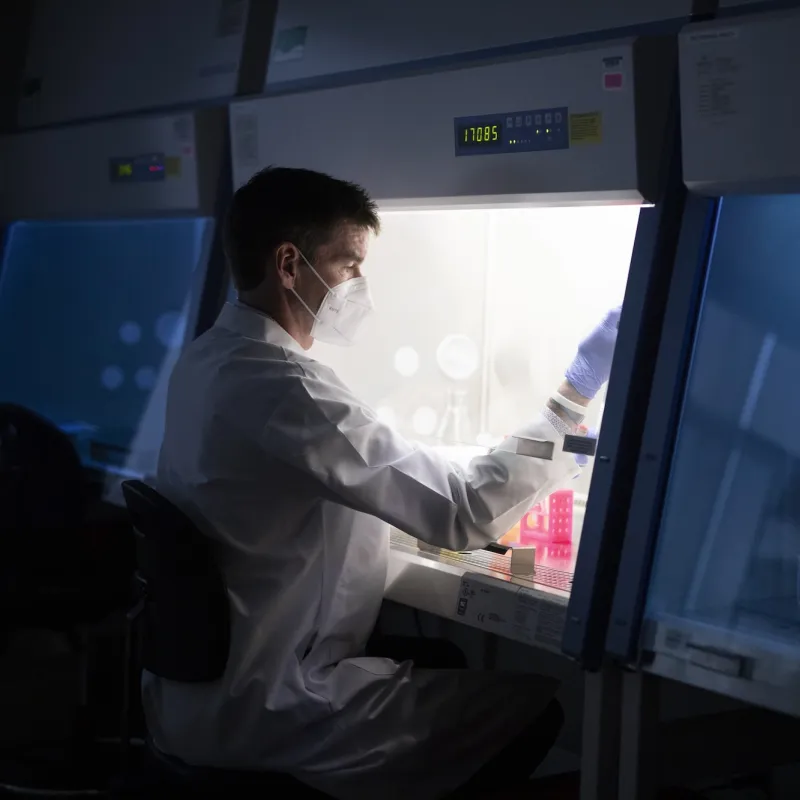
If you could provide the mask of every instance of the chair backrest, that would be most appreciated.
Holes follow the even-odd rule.
[[[65,433],[53,423],[29,409],[11,403],[0,403],[0,627],[18,623],[29,615],[41,620],[58,618],[63,609],[54,598],[58,596],[57,589],[74,585],[76,568],[80,565],[86,544],[84,526],[88,503],[88,481],[73,443]]]
[[[52,422],[27,408],[12,403],[0,403],[0,527],[6,537],[13,531],[23,535],[52,532],[62,535],[69,530],[76,531],[85,518],[88,501],[88,482],[77,452],[70,438]]]
[[[213,553],[213,542],[197,528],[186,515],[144,482],[134,480],[122,483],[122,490],[136,537],[138,575],[146,594],[141,623],[142,667],[155,675],[179,682],[211,682],[222,677],[228,658],[230,645],[230,608],[226,585]]]

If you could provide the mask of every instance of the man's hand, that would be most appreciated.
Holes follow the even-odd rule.
[[[592,400],[609,378],[617,336],[621,310],[621,306],[608,312],[602,321],[580,344],[576,355],[565,374],[567,380],[577,393],[588,400]]]

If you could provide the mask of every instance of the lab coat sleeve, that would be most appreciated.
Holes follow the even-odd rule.
[[[345,505],[374,516],[427,543],[453,550],[478,549],[499,538],[518,522],[536,501],[569,482],[580,471],[572,454],[562,452],[563,439],[541,414],[490,453],[473,459],[465,471],[430,448],[408,441],[380,420],[331,374],[305,374],[290,379],[280,401],[271,411],[262,432],[262,443],[269,455],[310,476],[324,486],[324,494]],[[517,454],[518,440],[548,440],[554,442],[552,460]]]

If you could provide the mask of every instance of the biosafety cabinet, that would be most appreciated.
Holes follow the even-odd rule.
[[[166,381],[184,341],[193,337],[201,310],[214,279],[208,268],[215,244],[215,215],[222,182],[226,113],[218,108],[200,112],[138,118],[17,134],[0,139],[0,218],[5,233],[0,279],[0,401],[23,404],[53,421],[73,437],[85,465],[108,477],[110,487],[124,477],[153,475],[162,433]]]
[[[800,405],[800,273],[796,267],[800,254],[800,106],[796,103],[800,71],[796,48],[800,30],[800,12],[792,11],[689,25],[679,37],[684,180],[691,193],[685,214],[646,425],[606,648],[612,656],[651,672],[795,715],[800,714],[800,438],[794,414]]]
[[[639,369],[635,347],[660,271],[657,246],[665,195],[664,156],[671,151],[667,115],[675,76],[674,41],[642,38],[382,81],[235,102],[230,113],[234,182],[237,187],[266,165],[313,168],[363,185],[380,204],[383,230],[373,243],[364,267],[378,307],[359,345],[343,350],[316,344],[311,353],[328,364],[387,421],[406,436],[440,448],[461,463],[495,444],[536,413],[559,384],[581,338],[625,297],[618,352],[609,389],[591,405],[587,425],[601,431],[598,456],[574,483],[539,504],[501,541],[512,548],[536,545],[536,572],[513,570],[509,553],[458,554],[422,547],[402,531],[393,531],[387,597],[506,636],[558,650],[579,544],[593,526],[603,527],[606,507],[614,496],[618,453],[628,453],[636,427],[621,420]],[[472,573],[502,592],[499,601],[531,614],[519,625],[513,613],[487,615],[459,602],[462,579]]]

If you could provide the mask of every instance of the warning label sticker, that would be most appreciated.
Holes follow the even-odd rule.
[[[569,137],[570,145],[600,144],[602,141],[602,112],[587,112],[585,113],[575,113],[569,115]]]
[[[181,177],[181,156],[167,156],[165,160],[165,172],[168,177]]]

